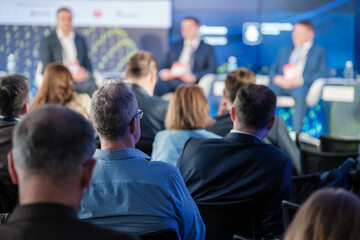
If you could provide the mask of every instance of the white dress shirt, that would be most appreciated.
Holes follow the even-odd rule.
[[[62,48],[62,61],[64,65],[70,68],[71,68],[74,63],[78,61],[77,58],[77,51],[75,43],[75,34],[72,30],[68,36],[65,36],[61,29],[57,28],[56,31],[57,36],[61,44]]]

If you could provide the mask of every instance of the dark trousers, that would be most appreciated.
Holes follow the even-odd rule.
[[[81,93],[87,93],[91,98],[93,94],[97,89],[97,85],[95,84],[95,80],[92,78],[91,78],[87,80],[82,82],[76,83],[78,82],[74,82],[75,91]]]
[[[274,91],[274,93],[278,96],[290,96],[294,98],[295,102],[294,112],[292,124],[295,131],[301,131],[302,129],[303,124],[303,120],[306,114],[307,107],[305,99],[310,87],[308,86],[301,86],[297,88],[291,89],[284,89],[279,87],[278,85],[271,83],[269,86],[270,89]]]
[[[184,84],[184,82],[179,79],[175,79],[171,81],[163,81],[159,79],[155,87],[154,94],[158,96],[161,96],[165,94],[170,92],[174,92],[179,85]]]

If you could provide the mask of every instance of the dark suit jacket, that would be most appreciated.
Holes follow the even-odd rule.
[[[179,159],[177,165],[184,179],[186,185],[190,193],[195,201],[212,202],[220,202],[252,199],[258,203],[258,207],[263,210],[263,228],[264,232],[267,237],[272,237],[283,232],[281,204],[282,200],[290,199],[291,185],[291,161],[282,151],[271,145],[262,143],[262,141],[251,135],[236,133],[230,133],[221,139],[211,139],[191,138],[185,145],[182,154]]]
[[[307,56],[307,60],[304,69],[303,73],[304,85],[309,86],[318,78],[323,78],[327,77],[328,70],[326,57],[326,53],[325,49],[318,45],[314,43],[310,49]],[[293,50],[294,50],[294,46],[288,46],[283,48],[282,48],[278,56],[274,65],[270,69],[269,74],[272,80],[276,75],[283,75],[283,66],[289,62],[290,56]]]
[[[191,72],[195,75],[198,81],[206,74],[211,73],[216,73],[216,61],[215,57],[214,52],[211,46],[205,43],[201,40],[199,45],[194,54],[194,64]],[[178,61],[184,45],[184,41],[182,40],[171,45],[169,50],[164,60],[160,66],[160,69],[171,68],[172,64],[176,61]]]
[[[167,110],[168,102],[164,100],[157,96],[151,96],[147,93],[145,89],[135,84],[131,84],[131,91],[135,94],[138,104],[139,108],[143,109],[144,113],[143,117],[140,122],[141,133],[141,137],[139,141],[136,145],[136,147],[149,155],[151,155],[154,138],[157,132],[164,129],[164,121],[165,115]]]
[[[42,73],[45,69],[50,63],[58,61],[58,62],[62,62],[62,47],[60,42],[55,31],[48,36],[42,39],[40,46],[40,59],[43,64],[43,68]],[[80,65],[87,69],[88,73],[92,73],[92,68],[90,60],[88,56],[88,51],[85,39],[81,36],[75,33],[75,43],[77,51],[77,57]]]
[[[7,212],[11,212],[15,206],[17,202],[18,194],[18,190],[17,186],[13,184],[10,176],[8,171],[7,162],[7,156],[8,152],[12,150],[12,133],[15,126],[16,122],[12,121],[8,121],[0,120],[0,200],[0,212],[2,211]]]
[[[271,144],[279,148],[283,151],[292,159],[293,169],[294,175],[300,175],[301,171],[300,158],[300,152],[298,148],[295,143],[291,140],[287,130],[287,127],[284,121],[281,117],[276,117],[275,123],[274,123],[273,127],[269,133],[263,140],[264,144],[265,143]],[[222,115],[214,117],[215,121],[216,120],[215,124],[206,128],[208,130],[212,132],[221,136],[228,134],[233,127],[233,122],[231,121],[230,112]]]
[[[52,203],[45,203],[41,204],[33,204],[17,206],[5,224],[0,227],[0,239],[3,240],[55,240],[72,240],[85,239],[89,240],[94,239],[122,239],[127,240],[138,239],[138,238],[129,234],[101,228],[89,223],[78,220],[76,213],[71,207],[64,205]]]

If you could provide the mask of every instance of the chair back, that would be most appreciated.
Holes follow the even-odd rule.
[[[196,202],[197,205],[203,220],[206,227],[206,233],[205,240],[229,240],[233,239],[234,234],[240,234],[243,236],[256,240],[261,239],[262,233],[262,226],[260,214],[262,211],[261,207],[253,201],[238,201],[234,202],[211,203],[205,202]]]
[[[292,177],[292,184],[291,201],[297,203],[297,204],[301,204],[315,191],[321,188],[321,179],[319,175],[320,174],[308,174],[310,175],[296,176]]]
[[[159,231],[138,235],[139,236],[141,240],[178,240],[178,233],[173,229],[165,229]]]
[[[331,152],[323,152],[316,149],[310,148],[302,145],[301,149],[301,171],[302,175],[319,172],[327,171],[338,168],[341,164],[345,162],[348,157],[357,158],[358,152],[335,153]]]
[[[286,231],[294,217],[295,217],[296,213],[300,207],[300,205],[289,201],[284,200],[282,201],[282,205],[284,224],[284,230]]]
[[[360,139],[349,139],[337,138],[326,135],[320,135],[320,147],[321,151],[326,152],[339,152],[337,153],[343,152],[341,153],[350,152],[358,152],[359,149]]]

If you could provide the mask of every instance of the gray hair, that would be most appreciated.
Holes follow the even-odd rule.
[[[78,177],[82,167],[92,156],[95,150],[94,133],[89,122],[85,120],[82,116],[69,109],[60,106],[50,105],[45,105],[25,115],[25,118],[15,127],[13,137],[13,155],[16,170],[24,173],[24,175],[40,175],[46,177],[59,183],[67,183]]]
[[[19,74],[10,75],[6,76],[0,78],[0,115],[3,115],[5,117],[19,117],[20,114],[23,107],[29,98],[29,84],[28,79],[24,76]]]
[[[92,98],[90,114],[90,118],[93,125],[97,132],[99,133],[100,137],[106,140],[115,140],[119,137],[123,136],[129,126],[130,122],[137,110],[137,101],[134,95],[123,81],[115,81],[105,85],[95,92]]]

